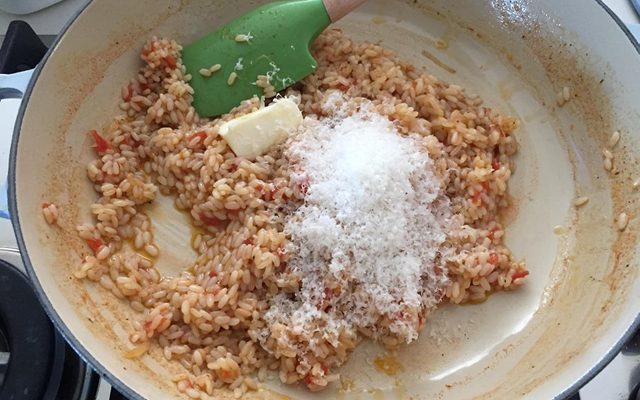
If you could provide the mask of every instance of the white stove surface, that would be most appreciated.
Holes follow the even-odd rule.
[[[71,16],[89,0],[64,0],[59,3],[53,5],[38,12],[26,15],[13,15],[0,10],[0,35],[4,35],[6,28],[11,21],[18,19],[25,21],[35,30],[38,35],[57,35]]]
[[[640,369],[640,355],[628,355],[620,354],[600,373],[580,391],[580,400],[627,400],[630,391],[637,382],[632,379],[633,371]],[[5,13],[0,11],[0,35],[4,34],[8,25],[12,20],[21,19],[29,23],[39,35],[57,35],[70,17],[88,1],[86,0],[65,0],[42,11],[26,16],[18,16]],[[0,210],[6,210],[6,178],[8,166],[9,151],[13,127],[20,103],[19,100],[9,99],[0,102]],[[0,211],[0,258],[12,263],[18,267],[23,268],[17,249],[16,241],[10,221]],[[639,24],[640,20],[628,0],[603,0],[617,14],[622,21],[628,24]],[[108,384],[102,379],[97,399],[107,399],[109,391]]]
[[[20,103],[19,99],[9,99],[0,101],[0,210],[7,210],[7,185],[6,178],[8,171],[8,164],[13,128]],[[0,248],[5,247],[10,247],[17,248],[13,231],[7,215],[0,211]]]

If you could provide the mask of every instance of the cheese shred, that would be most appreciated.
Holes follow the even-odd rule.
[[[267,315],[269,319],[305,329],[316,329],[320,323],[324,332],[332,329],[365,330],[374,338],[390,334],[406,342],[416,339],[426,314],[438,304],[447,281],[445,267],[439,264],[443,244],[446,238],[445,228],[450,220],[449,202],[442,192],[440,179],[436,176],[433,163],[419,137],[402,136],[387,118],[373,111],[372,106],[364,104],[358,112],[346,116],[346,110],[335,110],[335,117],[318,121],[307,119],[301,132],[290,146],[290,158],[298,161],[293,179],[308,187],[304,202],[287,220],[285,231],[290,238],[290,269],[301,277],[301,288],[295,299],[282,296],[275,301]],[[326,332],[330,337],[338,332]]]

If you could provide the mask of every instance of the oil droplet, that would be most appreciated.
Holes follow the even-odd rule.
[[[147,260],[152,263],[153,263],[153,261],[154,257],[147,252],[144,248],[138,249],[136,249],[134,245],[133,240],[129,239],[130,240],[126,240],[126,242],[129,246],[131,250],[141,257]]]
[[[371,20],[374,24],[378,25],[383,24],[387,21],[386,20],[383,16],[373,16]]]
[[[135,252],[140,256],[143,258],[147,259],[149,261],[153,262],[154,257],[149,254],[146,250],[142,249],[136,249]]]
[[[404,369],[402,366],[396,359],[393,355],[389,354],[385,354],[384,356],[380,356],[374,359],[374,364],[377,370],[386,374],[390,376],[393,376]]]
[[[205,230],[199,227],[193,227],[191,231],[191,237],[190,241],[191,247],[192,249],[197,250],[195,244],[196,237],[199,235],[203,236],[207,233]]]

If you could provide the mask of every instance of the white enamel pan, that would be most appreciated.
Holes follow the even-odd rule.
[[[514,292],[498,293],[479,305],[441,307],[432,317],[418,342],[402,349],[397,357],[402,369],[394,377],[383,374],[369,361],[382,350],[371,344],[361,345],[341,372],[352,384],[351,392],[338,392],[336,388],[317,394],[267,381],[266,390],[248,396],[259,398],[289,398],[544,399],[564,399],[581,387],[612,359],[639,321],[640,297],[638,230],[640,223],[640,192],[632,186],[640,176],[640,57],[638,44],[602,2],[595,0],[371,0],[339,24],[353,38],[379,42],[437,76],[480,94],[488,105],[521,119],[517,138],[521,146],[510,188],[515,204],[508,217],[507,242],[516,256],[526,261],[531,272],[526,285]],[[72,346],[119,390],[131,399],[181,399],[169,379],[182,367],[166,362],[157,348],[135,361],[124,357],[132,320],[141,317],[96,285],[71,278],[85,250],[73,227],[89,219],[88,207],[95,194],[84,172],[92,154],[86,131],[105,126],[117,111],[120,88],[137,70],[141,45],[152,35],[169,36],[185,43],[257,5],[256,1],[178,0],[95,0],[89,3],[66,29],[35,72],[27,88],[13,138],[10,172],[10,212],[27,271],[47,312]],[[152,217],[160,247],[178,249],[165,252],[158,265],[165,273],[190,259],[188,221],[170,207],[160,206]],[[622,136],[614,151],[614,173],[604,170],[602,150],[616,129]],[[41,203],[53,202],[60,206],[60,228],[50,228],[42,218]],[[621,233],[614,220],[623,211],[629,216],[628,226]],[[570,101],[558,107],[558,93],[568,89]],[[587,195],[590,202],[576,209],[573,200]]]

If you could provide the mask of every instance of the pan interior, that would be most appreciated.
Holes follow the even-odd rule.
[[[466,306],[444,306],[433,314],[418,342],[401,349],[395,359],[402,369],[391,376],[380,371],[371,360],[385,355],[382,349],[371,343],[360,345],[342,372],[349,391],[337,387],[312,396],[322,398],[389,395],[401,398],[503,398],[517,392],[536,398],[552,398],[597,362],[635,316],[634,311],[623,312],[622,305],[638,293],[634,271],[618,267],[634,263],[635,236],[621,236],[612,227],[612,217],[624,207],[621,196],[639,165],[625,164],[628,168],[612,181],[602,169],[601,147],[614,128],[630,133],[639,116],[623,118],[609,110],[625,106],[624,93],[599,106],[599,120],[589,117],[589,103],[605,101],[610,93],[623,87],[614,78],[598,85],[602,71],[624,79],[623,73],[602,62],[593,73],[583,67],[576,49],[558,50],[580,40],[540,9],[556,10],[560,18],[569,19],[565,4],[555,7],[552,2],[511,2],[437,1],[412,2],[372,0],[338,25],[355,39],[378,42],[440,78],[481,95],[485,103],[521,120],[516,136],[520,149],[510,187],[515,207],[508,217],[507,243],[517,258],[525,260],[532,273],[526,285],[515,292],[495,294],[482,304]],[[75,345],[142,396],[149,398],[177,398],[169,378],[182,368],[166,361],[157,347],[141,359],[127,360],[120,355],[127,349],[132,322],[140,316],[96,285],[78,282],[70,277],[85,249],[76,235],[75,226],[90,219],[88,207],[95,195],[83,169],[92,154],[86,131],[106,126],[116,111],[121,87],[131,77],[138,63],[138,51],[148,36],[165,35],[185,43],[254,5],[250,2],[156,1],[94,1],[68,32],[43,69],[25,111],[18,151],[15,182],[21,232],[28,255],[30,271],[55,311],[57,322],[73,335]],[[173,207],[172,198],[163,198],[150,210],[158,245],[163,250],[157,265],[164,274],[175,275],[196,256],[189,245],[191,232],[188,218]],[[44,201],[63,205],[59,230],[46,227],[38,210]],[[311,395],[299,388],[285,387],[273,380],[259,396],[283,395],[307,399]],[[575,101],[561,108],[556,105],[556,95],[565,85],[582,91]],[[593,4],[578,11],[592,18],[606,18],[603,11]],[[576,195],[589,195],[586,213],[571,206]],[[624,137],[623,146],[632,150],[633,137]],[[438,39],[449,44],[445,50],[435,46]],[[543,54],[554,54],[556,59],[545,63]],[[615,39],[623,39],[610,22]],[[634,156],[621,154],[621,164]],[[583,73],[579,81],[570,70]],[[589,54],[590,62],[599,55]]]

